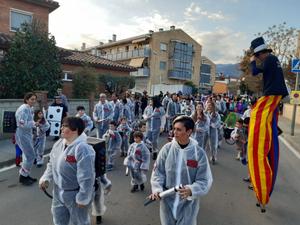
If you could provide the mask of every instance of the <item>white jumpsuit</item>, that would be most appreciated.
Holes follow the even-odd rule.
[[[190,188],[193,195],[186,199],[181,199],[178,193],[161,199],[160,204],[160,217],[162,225],[197,225],[197,216],[199,209],[199,197],[208,193],[212,184],[212,176],[208,160],[206,154],[203,149],[200,148],[194,139],[190,138],[190,143],[183,150],[178,144],[175,139],[165,145],[161,150],[155,163],[151,179],[152,193],[158,193],[181,184]]]

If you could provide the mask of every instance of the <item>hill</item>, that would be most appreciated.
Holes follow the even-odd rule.
[[[240,64],[217,64],[216,67],[216,72],[217,74],[222,73],[226,76],[224,77],[229,77],[229,76],[233,78],[239,78],[241,75],[241,71],[238,69],[239,65]]]

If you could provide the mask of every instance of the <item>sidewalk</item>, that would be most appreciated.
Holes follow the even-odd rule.
[[[295,125],[294,136],[291,136],[291,120],[288,119],[284,117],[280,116],[279,118],[278,125],[283,131],[283,133],[281,136],[296,150],[299,154],[300,152],[300,125],[298,124]]]
[[[10,166],[14,164],[15,162],[15,146],[16,145],[12,144],[11,139],[6,139],[4,140],[0,140],[0,169],[4,167]],[[47,139],[45,149],[45,154],[49,153],[55,141],[53,141],[53,137],[47,137]]]

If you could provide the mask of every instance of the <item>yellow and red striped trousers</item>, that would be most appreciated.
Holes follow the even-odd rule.
[[[272,96],[263,96],[257,101],[251,112],[248,139],[248,164],[251,180],[258,202],[263,205],[267,204],[272,193],[276,178],[279,158],[279,148],[277,128],[278,118],[278,111],[277,107],[282,97],[282,96]]]

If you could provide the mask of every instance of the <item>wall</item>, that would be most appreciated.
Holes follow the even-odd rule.
[[[3,138],[3,134],[2,130],[3,126],[3,111],[16,111],[18,107],[22,104],[23,104],[23,100],[21,99],[0,99],[0,139]],[[90,110],[90,104],[88,100],[86,99],[69,99],[69,115],[73,115],[73,117],[76,113],[76,107],[80,105],[84,106],[86,110],[86,113],[90,115],[92,114],[92,111]],[[54,100],[49,100],[47,105],[51,105],[51,104],[53,101]],[[93,108],[93,104],[92,106],[91,108]]]
[[[293,109],[294,105],[289,104],[285,103],[284,106],[283,112],[283,116],[291,120],[292,120]],[[300,107],[298,104],[296,112],[296,123],[300,125]]]
[[[45,24],[46,29],[48,30],[48,21],[49,9],[25,2],[16,0],[0,0],[0,32],[7,33],[13,33],[15,32],[10,32],[10,9],[12,8],[20,10],[29,12],[33,14],[33,18],[38,20]]]

